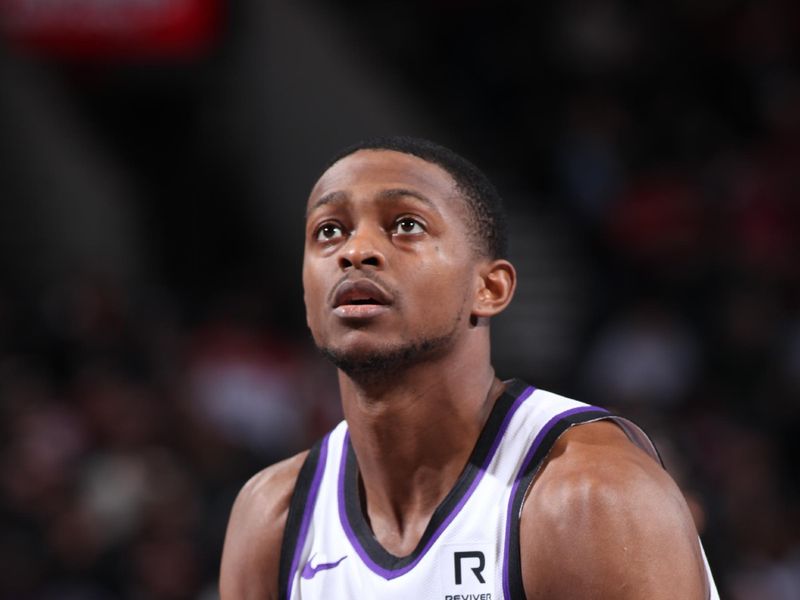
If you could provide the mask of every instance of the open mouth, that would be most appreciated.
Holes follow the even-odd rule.
[[[379,286],[370,280],[366,279],[359,279],[345,281],[337,287],[333,295],[332,306],[334,309],[346,306],[385,306],[392,303],[392,297]]]

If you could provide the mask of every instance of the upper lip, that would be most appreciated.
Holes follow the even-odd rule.
[[[375,283],[367,279],[358,279],[356,280],[347,280],[341,283],[334,292],[332,304],[334,308],[346,304],[352,304],[356,301],[366,301],[380,305],[386,305],[391,303],[392,299],[390,295]]]

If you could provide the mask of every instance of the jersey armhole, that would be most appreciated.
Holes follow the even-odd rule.
[[[525,598],[522,574],[520,543],[520,520],[523,504],[528,495],[534,479],[553,446],[563,433],[574,426],[608,419],[612,416],[606,410],[596,407],[588,406],[586,410],[565,416],[546,425],[543,438],[534,440],[524,459],[513,488],[509,504],[507,532],[508,537],[505,564],[506,568],[504,589],[507,600]]]
[[[319,482],[324,467],[327,444],[327,436],[316,443],[310,450],[299,472],[292,495],[287,518],[284,530],[280,552],[278,590],[280,600],[289,600],[291,592],[294,575],[298,567],[298,561],[306,535],[310,516],[313,511],[319,486]]]

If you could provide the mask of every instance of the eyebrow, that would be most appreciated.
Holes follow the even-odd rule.
[[[314,211],[322,206],[334,203],[340,203],[347,199],[347,195],[345,192],[337,191],[333,191],[319,198],[310,206],[306,209],[306,219]]]
[[[379,192],[375,198],[379,200],[391,200],[403,197],[411,197],[418,200],[436,212],[440,212],[434,203],[427,197],[419,192],[404,188],[390,188]],[[348,194],[342,191],[334,191],[322,196],[313,203],[306,212],[306,219],[314,211],[322,206],[341,203],[347,200]]]

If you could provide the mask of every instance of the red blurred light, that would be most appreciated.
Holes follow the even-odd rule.
[[[5,36],[14,46],[58,57],[108,60],[171,57],[193,57],[205,51],[213,41],[219,29],[220,11],[219,0],[0,0],[0,28]]]

